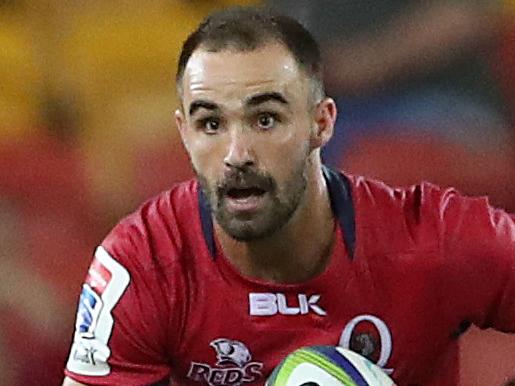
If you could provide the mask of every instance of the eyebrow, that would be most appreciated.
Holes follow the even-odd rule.
[[[275,101],[280,103],[284,105],[289,105],[289,104],[285,97],[281,93],[277,92],[263,92],[265,93],[260,93],[252,96],[247,99],[245,104],[248,106],[256,106],[264,103],[270,101]]]
[[[264,92],[252,96],[248,98],[245,103],[247,106],[254,107],[269,101],[275,101],[280,103],[284,105],[289,105],[289,103],[286,99],[281,93],[277,92]],[[205,109],[213,111],[219,111],[220,107],[215,103],[205,100],[195,100],[190,104],[189,111],[189,115],[191,116],[200,109]]]
[[[214,111],[220,109],[218,105],[212,102],[204,100],[194,100],[190,105],[189,109],[189,113],[190,117],[192,115],[201,108]]]

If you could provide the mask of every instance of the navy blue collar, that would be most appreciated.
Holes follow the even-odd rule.
[[[343,233],[344,242],[350,259],[354,258],[356,238],[355,217],[355,211],[352,196],[352,190],[350,180],[341,172],[333,170],[326,166],[323,166],[323,173],[328,187],[331,206],[333,212],[338,221]]]
[[[207,199],[199,183],[198,190],[198,200],[202,230],[205,242],[212,258],[214,259],[216,255],[216,246],[215,242],[214,235],[213,221],[211,213],[211,208]]]
[[[355,231],[355,212],[351,194],[351,185],[349,180],[345,175],[326,166],[323,166],[323,174],[328,187],[332,210],[335,216],[338,220],[343,232],[344,241],[347,248],[348,254],[351,259],[354,257],[356,236]],[[203,236],[208,249],[214,260],[216,254],[216,247],[214,235],[214,231],[210,205],[202,190],[199,185],[198,192],[198,199]]]

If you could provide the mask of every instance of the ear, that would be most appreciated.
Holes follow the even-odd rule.
[[[186,139],[187,125],[186,120],[184,114],[180,108],[178,108],[174,113],[176,125],[181,137],[183,143],[186,148],[187,148]]]
[[[313,117],[315,126],[312,133],[311,144],[312,149],[320,148],[327,144],[333,135],[335,122],[336,121],[337,111],[336,105],[333,99],[326,97],[319,102],[315,108]]]

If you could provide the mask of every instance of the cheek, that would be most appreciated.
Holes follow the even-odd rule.
[[[191,136],[188,140],[187,150],[194,168],[197,172],[205,177],[210,179],[217,175],[217,169],[221,168],[223,158],[221,150],[222,146],[216,139],[204,136]]]
[[[277,181],[280,184],[291,179],[293,174],[297,174],[299,169],[303,167],[302,163],[306,162],[308,143],[309,145],[309,137],[305,136],[291,134],[280,138],[271,138],[267,141],[260,141],[260,146],[255,148],[259,149],[260,159],[260,163],[263,169],[269,172]]]
[[[287,167],[292,162],[304,157],[306,144],[309,144],[309,139],[310,131],[308,128],[310,123],[298,120],[286,126],[281,127],[276,131],[272,132],[257,139],[256,143],[259,143],[265,154],[283,164]]]

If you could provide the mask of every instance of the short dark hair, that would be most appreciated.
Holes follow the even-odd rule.
[[[180,91],[183,76],[187,62],[196,49],[202,48],[212,52],[217,52],[227,49],[244,52],[254,50],[270,42],[277,42],[284,45],[291,53],[299,66],[311,78],[313,85],[313,91],[316,99],[322,98],[325,93],[323,86],[323,78],[321,56],[319,47],[313,36],[297,20],[278,14],[271,10],[263,7],[230,7],[211,14],[202,21],[196,30],[191,33],[184,43],[180,54],[176,76],[177,87]]]

